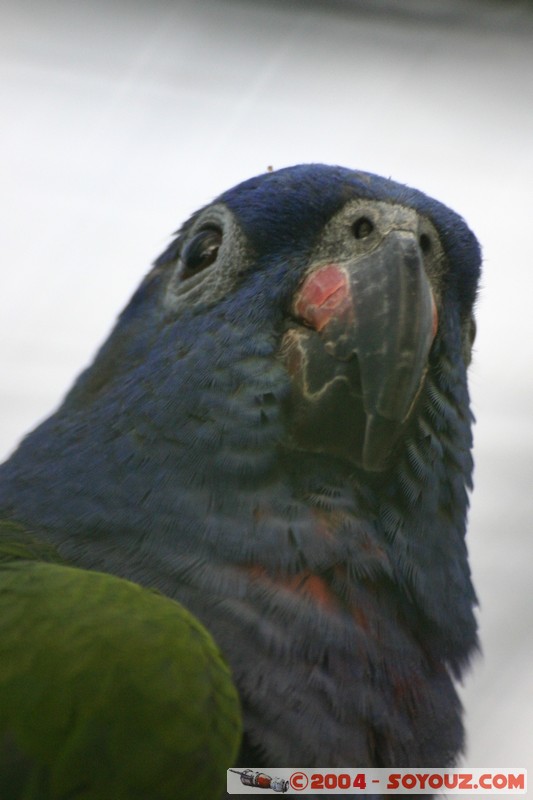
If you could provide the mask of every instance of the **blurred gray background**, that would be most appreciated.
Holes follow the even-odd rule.
[[[469,529],[469,549],[479,597],[483,657],[477,659],[464,687],[468,732],[467,766],[527,767],[532,758],[531,527],[533,504],[533,339],[530,326],[533,256],[533,5],[511,0],[351,0],[323,2],[286,0],[152,0],[92,0],[5,0],[0,3],[0,256],[0,456],[8,455],[22,435],[53,410],[79,370],[87,363],[154,257],[167,245],[169,235],[192,211],[238,181],[265,170],[310,161],[336,163],[382,174],[426,191],[462,213],[484,246],[484,280],[478,308],[478,338],[470,378],[477,425],[475,431],[476,474]]]

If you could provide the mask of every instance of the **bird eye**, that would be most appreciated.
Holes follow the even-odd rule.
[[[351,228],[356,239],[365,239],[371,234],[374,229],[374,225],[370,219],[366,217],[362,217],[357,219]]]
[[[423,254],[428,254],[431,249],[431,240],[429,236],[423,233],[419,238],[419,244]]]
[[[182,267],[181,278],[185,279],[200,272],[214,263],[217,257],[222,240],[222,231],[218,228],[213,226],[199,231],[187,244],[184,248],[181,255]]]

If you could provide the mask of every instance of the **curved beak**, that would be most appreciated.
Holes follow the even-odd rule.
[[[350,457],[366,470],[385,470],[392,449],[409,416],[421,388],[427,369],[428,354],[437,329],[437,310],[416,237],[411,231],[394,230],[388,233],[377,248],[347,263],[333,263],[312,267],[293,300],[293,315],[306,326],[301,333],[288,338],[289,370],[296,381],[302,402],[316,406],[311,416],[317,421],[326,407],[343,418],[344,440],[350,440],[356,452]],[[353,402],[352,422],[364,430],[350,433],[349,410],[345,408],[348,396]],[[290,358],[290,351],[296,345],[300,351],[299,359]],[[340,402],[335,404],[335,392]]]

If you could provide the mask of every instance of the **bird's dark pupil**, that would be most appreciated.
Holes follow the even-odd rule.
[[[198,233],[185,247],[182,254],[183,270],[182,277],[187,277],[204,269],[212,264],[216,259],[221,242],[222,236],[221,232],[216,229],[206,229]]]
[[[426,234],[420,234],[419,241],[420,247],[423,253],[428,253],[431,248],[431,242],[430,237]]]

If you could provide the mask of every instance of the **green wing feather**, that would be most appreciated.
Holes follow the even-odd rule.
[[[59,562],[56,555],[16,526],[0,523],[0,796],[15,800],[91,800],[217,798],[224,790],[227,768],[234,762],[241,737],[239,700],[227,667],[209,633],[185,608],[168,598],[111,575],[74,568]]]

